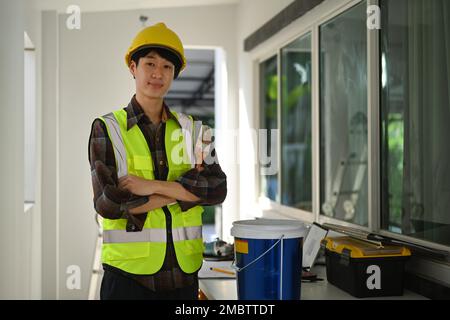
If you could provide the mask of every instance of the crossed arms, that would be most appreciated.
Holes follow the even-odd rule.
[[[146,179],[131,175],[127,175],[119,179],[119,188],[126,190],[136,195],[145,196],[151,196],[151,201],[149,201],[143,205],[130,209],[128,212],[132,214],[141,214],[165,206],[178,200],[192,202],[197,202],[201,199],[184,188],[180,183],[171,181],[147,180]]]
[[[227,179],[218,162],[210,164],[203,163],[185,173],[175,181],[149,180],[129,175],[118,179],[113,149],[104,124],[101,120],[97,119],[93,122],[89,143],[89,158],[94,196],[93,200],[95,209],[102,217],[109,219],[117,219],[124,218],[128,215],[139,217],[143,213],[162,207],[177,201],[183,212],[197,205],[215,205],[223,202],[227,193]]]

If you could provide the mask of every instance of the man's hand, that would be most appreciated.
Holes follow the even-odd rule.
[[[169,198],[184,201],[188,201],[192,202],[201,200],[198,197],[188,191],[179,183],[174,181],[147,180],[136,176],[129,175],[119,178],[119,188],[126,190],[136,195],[143,196],[147,196],[157,194],[165,196]],[[202,168],[197,170],[203,170]]]
[[[155,185],[154,181],[150,180],[146,180],[146,179],[131,175],[129,175],[119,178],[119,188],[126,190],[136,195],[143,196],[151,195],[155,193]]]
[[[176,202],[176,200],[171,198],[156,194],[155,194],[150,197],[148,202],[143,205],[140,206],[129,210],[129,213],[135,215],[146,213],[149,211],[164,207],[165,206],[172,203]]]

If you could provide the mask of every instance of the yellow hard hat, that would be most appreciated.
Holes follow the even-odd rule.
[[[125,56],[125,61],[128,68],[132,60],[131,59],[132,55],[139,50],[149,47],[157,47],[167,49],[175,53],[179,57],[181,64],[180,73],[186,66],[186,59],[184,55],[184,49],[181,41],[177,34],[170,29],[163,23],[158,23],[140,31],[134,39]]]

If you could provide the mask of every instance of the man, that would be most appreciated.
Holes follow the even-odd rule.
[[[226,175],[222,172],[215,153],[213,139],[207,135],[209,130],[188,116],[170,110],[163,100],[172,82],[186,66],[183,46],[178,36],[161,22],[140,31],[133,41],[125,57],[128,68],[135,80],[136,93],[126,107],[94,120],[89,141],[89,159],[91,167],[95,209],[103,218],[103,235],[102,260],[104,272],[100,295],[100,299],[198,299],[198,271],[202,263],[203,244],[201,230],[203,205],[215,205],[224,201],[226,194]]]

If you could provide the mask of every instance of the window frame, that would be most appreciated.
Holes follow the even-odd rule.
[[[376,233],[431,249],[450,251],[450,247],[436,243],[388,231],[381,228],[381,138],[380,90],[381,85],[380,30],[373,30],[367,29],[367,84],[368,172],[368,227],[325,216],[320,213],[320,90],[320,61],[319,57],[320,47],[320,26],[345,12],[363,1],[367,1],[367,7],[374,5],[379,6],[381,0],[336,0],[332,2],[326,1],[313,9],[303,17],[293,22],[279,33],[277,38],[262,44],[250,52],[253,63],[254,76],[253,87],[256,108],[253,121],[255,128],[259,129],[260,118],[259,71],[260,62],[261,63],[277,54],[277,65],[278,79],[281,79],[281,49],[299,38],[311,33],[312,75],[311,118],[312,142],[312,212],[282,205],[280,201],[281,178],[281,169],[278,175],[278,197],[276,203],[266,197],[261,195],[260,184],[259,164],[255,166],[255,175],[257,186],[256,203],[259,209],[264,212],[263,216],[277,217],[278,216],[302,220],[306,222],[330,223]],[[281,81],[278,81],[278,103],[277,108],[279,130],[281,127]],[[278,135],[277,156],[278,163],[281,167],[281,135]]]
[[[277,196],[276,202],[262,195],[260,187],[260,166],[258,163],[256,170],[256,182],[258,186],[257,191],[257,202],[260,210],[274,211],[282,214],[290,218],[299,219],[310,222],[315,222],[314,207],[314,177],[312,180],[313,200],[313,208],[312,212],[295,208],[281,204],[281,170],[278,171]],[[313,59],[313,29],[310,24],[299,32],[283,41],[278,44],[275,49],[269,50],[258,58],[254,60],[254,66],[256,70],[256,83],[259,83],[260,80],[259,68],[261,63],[263,63],[276,55],[277,61],[277,73],[278,77],[277,94],[277,126],[280,131],[281,127],[281,80],[281,59],[282,49],[294,41],[309,34],[311,37],[311,54]],[[260,129],[260,99],[259,84],[255,88],[255,95],[258,107],[256,114],[255,128]],[[277,149],[276,154],[279,167],[281,166],[281,132],[279,132],[277,142]],[[311,99],[314,99],[313,91],[314,79],[313,80]],[[314,155],[312,155],[312,166],[314,169]],[[314,126],[313,115],[311,118],[311,126]],[[314,100],[311,103],[311,109],[314,109]],[[312,141],[312,150],[314,150],[314,141]],[[257,151],[259,155],[259,150],[257,145]],[[314,77],[314,70],[311,75]]]
[[[373,75],[370,77],[370,81],[373,81],[373,96],[371,101],[373,108],[369,117],[372,130],[368,129],[371,134],[369,141],[372,140],[373,147],[368,149],[377,148],[373,151],[373,156],[368,160],[376,159],[376,168],[373,168],[373,172],[372,183],[378,183],[373,185],[369,184],[369,194],[372,187],[373,197],[374,201],[369,198],[369,205],[371,200],[373,202],[371,205],[373,218],[374,222],[374,231],[382,235],[393,238],[398,240],[405,241],[421,246],[437,250],[441,250],[450,252],[450,245],[448,246],[433,242],[393,232],[381,228],[381,221],[382,217],[381,210],[381,187],[381,173],[381,122],[382,122],[380,110],[381,110],[381,78],[382,74],[380,36],[380,29],[373,33],[369,30],[368,34],[372,47],[374,56],[368,61],[371,68],[368,72],[372,71]],[[380,2],[385,0],[366,0],[370,3],[379,6]],[[380,214],[376,215],[377,211]],[[447,272],[450,276],[450,271]]]
[[[256,108],[255,115],[256,130],[260,130],[261,118],[261,104],[260,85],[261,81],[260,76],[260,66],[271,58],[275,57],[277,61],[277,74],[278,80],[280,75],[279,66],[279,51],[277,50],[275,51],[270,51],[263,56],[258,61],[254,61],[255,87],[254,85],[255,91],[254,98],[257,102],[258,108]],[[255,167],[256,187],[256,197],[257,202],[264,201],[274,202],[269,198],[262,195],[261,184],[260,166],[259,161]],[[279,80],[277,82],[277,127],[279,128],[280,124],[279,119],[279,110],[280,96],[279,98],[280,89]],[[256,136],[257,142],[255,147],[256,155],[257,160],[260,151],[258,140],[258,133]],[[277,144],[277,148],[276,153],[277,161],[279,161],[279,140],[278,138]],[[279,200],[280,194],[280,187],[278,184],[277,192],[277,201]],[[280,182],[279,179],[279,171],[278,174],[278,183]]]
[[[367,28],[367,56],[367,92],[368,102],[367,106],[368,136],[368,169],[367,173],[368,181],[368,225],[364,226],[357,224],[326,216],[321,214],[320,193],[320,140],[321,136],[320,129],[320,69],[320,27],[364,1],[367,1],[367,6],[374,4],[372,0],[356,0],[352,1],[347,1],[345,5],[320,19],[316,21],[315,27],[317,46],[315,51],[316,67],[317,74],[316,79],[316,84],[317,104],[313,108],[317,111],[316,126],[316,131],[312,133],[317,137],[317,150],[318,160],[313,164],[317,167],[316,176],[318,188],[314,190],[317,195],[316,214],[316,221],[321,224],[327,223],[350,227],[368,232],[375,231],[373,217],[374,212],[373,207],[373,189],[371,185],[373,170],[371,170],[373,163],[373,146],[371,143],[371,137],[373,126],[372,121],[372,117],[370,113],[372,105],[371,91],[369,87],[372,83],[371,79],[372,77],[369,73],[372,62],[369,52],[371,51],[369,44],[370,40],[369,36],[370,30]]]
[[[282,91],[282,79],[283,59],[282,50],[287,47],[294,42],[309,36],[310,40],[311,54],[311,68],[313,63],[312,57],[313,55],[312,48],[313,50],[312,28],[311,30],[303,32],[303,33],[291,39],[279,48],[278,52],[279,62],[278,60],[279,78],[279,89],[278,87],[279,103],[278,107],[279,131],[280,129],[278,142],[279,152],[278,162],[280,168],[278,177],[279,193],[279,199],[277,199],[277,204],[290,210],[290,209],[297,210],[303,214],[314,214],[314,208],[310,211],[302,209],[292,207],[281,203],[282,189],[283,186],[282,181],[283,176],[282,171],[282,140],[283,136],[282,129],[282,106],[283,102]],[[312,100],[313,98],[313,94],[312,90],[313,86],[313,74],[311,69],[311,113],[314,105]],[[314,178],[311,171],[311,204],[313,204],[313,200],[312,196],[314,188],[313,183]],[[311,170],[312,172],[313,162],[312,155],[313,145],[311,145]],[[311,115],[311,139],[313,133],[312,124],[313,124],[312,113]]]

